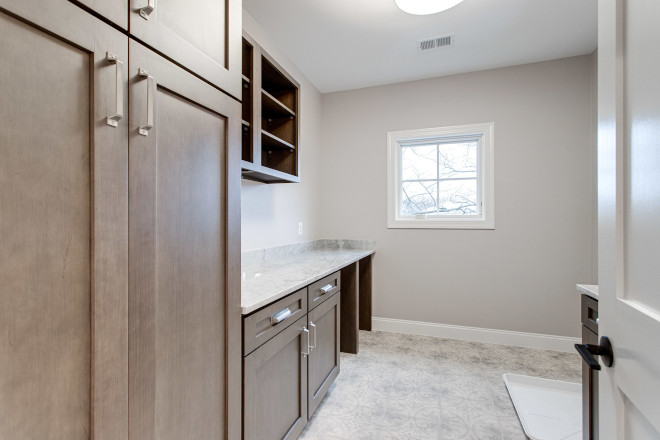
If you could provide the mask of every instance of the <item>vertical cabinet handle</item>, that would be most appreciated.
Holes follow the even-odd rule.
[[[307,328],[303,327],[302,330],[305,334],[306,332],[307,340],[307,351],[304,351],[301,353],[304,358],[308,356],[310,352],[310,348],[309,341],[310,343],[309,331]]]
[[[309,323],[310,330],[311,328],[313,331],[313,345],[310,345],[309,349],[310,355],[312,351],[312,350],[316,348],[317,342],[317,335],[316,326],[311,320]]]
[[[139,9],[139,14],[143,19],[148,20],[150,15],[155,9],[155,0],[147,0],[147,5],[140,8]]]
[[[139,127],[139,132],[141,135],[148,136],[149,130],[153,129],[154,121],[154,104],[156,84],[155,78],[146,70],[142,68],[139,68],[139,76],[147,79],[147,124]]]
[[[106,120],[107,125],[114,127],[118,127],[118,122],[123,116],[123,63],[116,54],[109,52],[106,53],[106,58],[110,63],[114,63],[116,68],[116,107],[114,113],[108,116]]]

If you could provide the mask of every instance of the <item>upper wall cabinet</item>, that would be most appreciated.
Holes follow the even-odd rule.
[[[241,45],[242,13],[240,0],[174,0],[170,1],[148,0],[131,0],[129,19],[130,33],[137,38],[180,65],[240,100],[241,96]]]
[[[299,145],[298,141],[299,119],[299,84],[275,60],[259,47],[249,35],[244,34],[243,43],[243,103],[242,172],[243,178],[268,183],[299,182]]]
[[[203,79],[237,99],[241,100],[241,43],[242,13],[241,0],[79,0],[74,2],[86,7],[130,33],[134,37],[197,76]]]

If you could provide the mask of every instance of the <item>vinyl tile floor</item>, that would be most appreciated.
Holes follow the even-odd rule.
[[[581,382],[581,360],[577,354],[523,348],[386,332],[362,332],[360,334],[360,352],[356,355],[342,353],[340,374],[301,436],[301,440],[390,440],[455,440],[526,440],[525,436],[503,381],[503,373],[513,373],[574,382]]]

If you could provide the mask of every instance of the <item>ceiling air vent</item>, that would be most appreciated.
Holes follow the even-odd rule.
[[[455,34],[447,35],[429,38],[417,41],[417,47],[419,52],[428,52],[451,46],[454,44]]]

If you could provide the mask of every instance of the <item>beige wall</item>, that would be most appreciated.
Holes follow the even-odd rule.
[[[320,169],[321,95],[317,90],[271,41],[269,37],[249,14],[243,9],[243,29],[249,34],[301,84],[300,91],[301,114],[299,116],[300,124],[300,170],[301,184],[273,184],[267,185],[246,180],[242,181],[242,249],[247,250],[316,239],[320,237]],[[298,235],[298,222],[303,222],[303,236]]]
[[[595,147],[591,91],[593,78],[591,55],[407,83],[323,95],[321,205],[321,232],[324,237],[377,239],[374,282],[374,316],[437,323],[577,337],[579,333],[579,298],[574,284],[594,282],[593,276],[594,158]],[[488,122],[495,122],[495,230],[418,230],[386,229],[386,135],[387,131]]]

